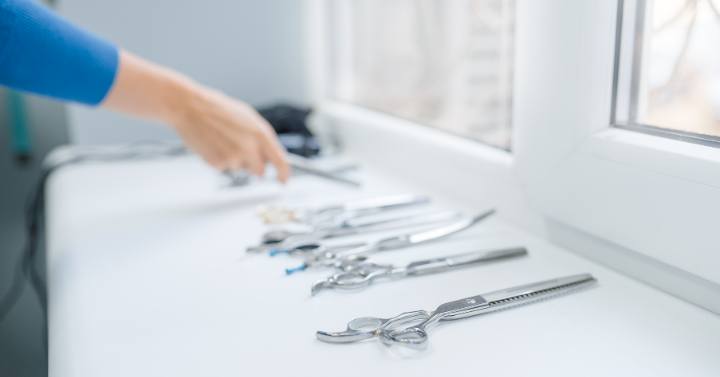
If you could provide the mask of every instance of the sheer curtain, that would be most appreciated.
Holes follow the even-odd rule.
[[[514,0],[342,0],[336,1],[332,12],[335,79],[330,89],[336,98],[409,119],[509,150],[510,138],[514,11]]]

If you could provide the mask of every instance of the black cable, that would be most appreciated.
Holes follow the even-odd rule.
[[[43,230],[45,202],[46,184],[50,176],[56,171],[65,166],[88,162],[105,162],[147,159],[184,155],[189,152],[183,146],[152,143],[142,143],[128,146],[100,153],[96,150],[76,155],[53,164],[48,164],[43,168],[36,184],[28,197],[25,209],[25,223],[26,239],[24,248],[18,258],[9,290],[0,299],[0,324],[5,320],[23,293],[26,280],[29,281],[41,307],[42,312],[44,349],[47,354],[47,298],[46,283],[37,267],[41,247],[41,235]]]
[[[38,283],[42,282],[38,272],[34,267],[36,260],[37,251],[39,242],[38,238],[44,203],[44,187],[47,179],[54,169],[43,169],[40,177],[29,197],[25,210],[25,220],[26,240],[25,245],[18,258],[14,272],[13,280],[9,291],[4,295],[0,301],[0,323],[4,321],[6,317],[18,301],[24,290],[25,277],[31,276],[31,283],[32,283],[42,307],[43,311],[45,310],[45,291],[44,287],[38,287]]]
[[[0,323],[2,322],[14,306],[17,301],[22,294],[24,287],[26,266],[29,265],[28,253],[23,252],[18,259],[13,274],[13,278],[8,292],[4,295],[0,301]]]

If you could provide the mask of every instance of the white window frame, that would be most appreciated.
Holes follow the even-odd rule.
[[[538,0],[517,2],[516,13],[512,154],[424,127],[416,127],[410,122],[360,107],[334,102],[325,89],[329,78],[326,5],[333,0],[309,0],[308,54],[313,86],[312,97],[321,115],[335,119],[350,148],[397,170],[401,168],[416,175],[422,174],[422,168],[439,166],[442,159],[458,165],[440,172],[439,184],[474,205],[482,203],[499,206],[500,212],[516,219],[531,217],[527,226],[537,226],[537,219],[551,219],[543,224],[561,224],[619,249],[632,251],[645,258],[631,268],[624,268],[630,259],[596,253],[592,257],[716,312],[720,311],[720,247],[715,239],[715,214],[720,212],[720,149],[613,127],[616,56],[617,23],[621,1],[573,0]],[[434,147],[432,160],[422,160],[419,154],[412,157],[382,154],[383,146],[396,152],[401,139],[405,154]],[[522,211],[527,200],[532,208],[529,212]],[[453,185],[440,183],[453,179]],[[411,142],[421,146],[413,149]]]
[[[623,9],[623,2],[586,0],[576,1],[545,0],[524,2],[518,13],[518,57],[516,61],[516,112],[517,164],[532,200],[544,214],[606,240],[638,252],[715,284],[720,283],[720,247],[715,235],[718,228],[715,214],[720,213],[720,149],[613,127],[616,46],[618,18]],[[546,89],[551,87],[554,95],[549,97]]]

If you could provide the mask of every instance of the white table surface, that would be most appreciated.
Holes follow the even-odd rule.
[[[377,193],[423,192],[377,172],[365,172],[368,185],[361,192],[308,177],[298,177],[285,188],[269,181],[238,189],[224,188],[222,178],[191,158],[79,166],[63,169],[52,180],[48,194],[48,268],[50,377],[299,375],[308,376],[448,375],[453,376],[720,376],[720,317],[630,279],[493,218],[453,242],[386,254],[381,260],[403,262],[431,255],[503,246],[525,245],[531,254],[527,258],[376,285],[358,293],[325,292],[311,299],[309,285],[327,273],[316,271],[285,277],[282,269],[295,261],[286,258],[244,254],[244,247],[256,242],[264,226],[255,214],[259,204],[329,202],[336,198],[359,197]],[[375,341],[349,345],[324,344],[313,337],[317,329],[340,330],[353,317],[369,315],[388,316],[414,309],[432,309],[443,302],[519,284],[582,272],[593,273],[600,283],[592,289],[540,303],[438,326],[430,334],[430,346],[421,352],[386,347]],[[449,198],[438,198],[443,205],[463,207]]]

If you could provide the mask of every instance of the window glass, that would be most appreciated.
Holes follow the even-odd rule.
[[[332,65],[334,70],[330,91],[335,98],[364,106],[506,149],[510,147],[514,6],[514,0],[339,0],[330,2],[332,7]]]
[[[618,98],[616,119],[620,124],[649,126],[667,130],[710,136],[709,140],[720,136],[720,0],[638,0],[626,1],[623,10],[621,58],[619,68]]]

